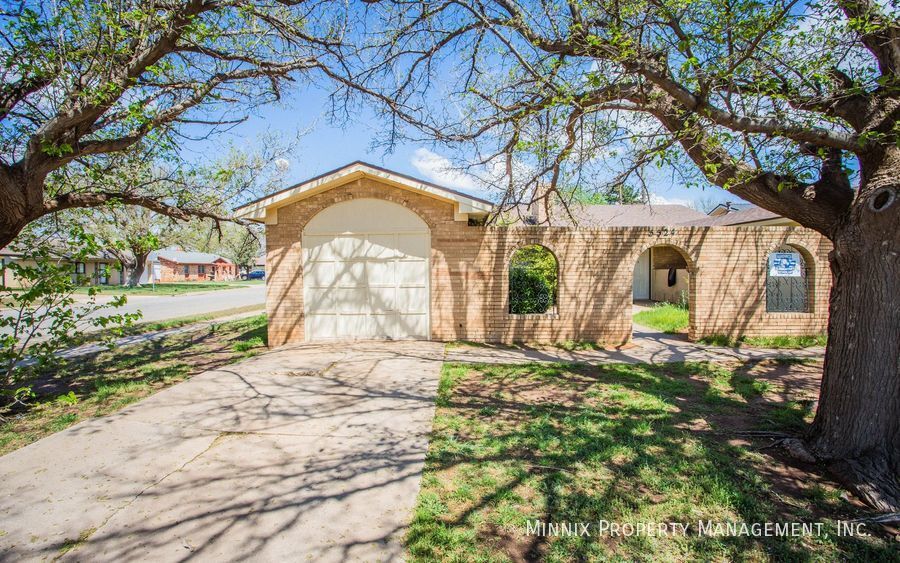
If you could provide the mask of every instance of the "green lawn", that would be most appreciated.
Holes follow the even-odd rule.
[[[648,310],[641,311],[634,315],[634,321],[639,324],[647,327],[656,329],[666,333],[679,333],[687,331],[689,324],[689,314],[687,308],[672,304],[666,303],[658,303]]]
[[[719,346],[735,347],[744,345],[752,347],[790,349],[800,349],[815,346],[825,346],[827,337],[823,334],[814,335],[792,336],[784,335],[768,337],[742,337],[735,339],[720,335],[715,335],[703,338],[699,341],[705,344]],[[667,333],[685,333],[689,326],[689,316],[687,308],[667,303],[658,303],[648,310],[638,312],[633,318],[635,323]]]
[[[106,351],[92,356],[76,358],[57,367],[34,372],[36,396],[26,409],[0,413],[0,455],[22,447],[47,435],[61,430],[86,418],[107,415],[164,388],[184,380],[195,374],[241,360],[265,350],[266,332],[266,316],[260,315],[243,319],[213,324],[200,330],[174,335],[164,339]]]
[[[252,280],[250,281],[208,282],[160,283],[153,285],[147,284],[137,287],[115,286],[94,286],[103,294],[147,295],[154,295],[169,296],[195,292],[233,289],[250,285],[256,285],[265,283],[261,280]],[[89,290],[88,286],[77,289],[77,293],[87,294]]]
[[[742,337],[737,339],[733,339],[722,335],[717,335],[706,337],[701,339],[702,343],[711,345],[735,347],[744,345],[754,347],[785,349],[799,349],[816,346],[825,346],[827,341],[827,336],[824,334],[816,335],[790,336],[785,335],[766,337]]]
[[[816,382],[821,364],[769,361],[743,365],[680,364],[664,365],[445,365],[439,388],[436,414],[420,494],[406,541],[411,561],[785,561],[890,560],[897,555],[895,543],[883,537],[836,537],[834,520],[868,516],[826,477],[795,467],[787,468],[778,450],[757,451],[769,441],[751,443],[733,433],[746,428],[798,432],[809,422],[812,397],[780,385],[786,374]],[[822,522],[827,535],[794,537],[702,536],[697,521],[724,522]],[[686,535],[614,535],[597,531],[601,523],[677,522],[690,524]],[[527,533],[527,524],[536,520],[554,523],[588,523],[593,529],[589,536],[546,537]]]

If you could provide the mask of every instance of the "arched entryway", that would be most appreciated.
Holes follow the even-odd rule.
[[[305,332],[307,340],[389,338],[429,338],[429,277],[430,231],[427,225],[418,215],[401,205],[378,199],[357,199],[330,206],[312,218],[303,230],[302,245]]]
[[[691,301],[694,268],[690,258],[684,250],[672,245],[655,245],[644,250],[636,260],[633,271],[632,300],[635,314],[650,310],[656,310],[660,323],[650,327],[666,333],[688,333],[694,305]]]

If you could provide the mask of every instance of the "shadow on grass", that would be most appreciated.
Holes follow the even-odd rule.
[[[824,558],[883,559],[896,552],[885,541],[835,537],[830,518],[847,517],[853,507],[838,498],[829,504],[810,504],[803,498],[784,501],[764,467],[774,462],[733,437],[733,430],[756,428],[758,419],[766,426],[792,431],[803,428],[805,411],[779,397],[770,380],[752,375],[749,363],[735,371],[711,364],[603,365],[532,364],[516,366],[492,365],[445,365],[423,487],[406,542],[414,559],[496,560],[499,554],[511,560],[683,559],[748,559],[806,561]],[[822,519],[830,536],[798,537],[699,536],[698,520],[733,523],[809,521]],[[681,522],[690,524],[687,536],[600,536],[596,531],[598,521],[619,522]],[[595,532],[589,536],[548,537],[524,534],[526,523],[532,521],[593,523]],[[825,481],[811,468],[803,468],[811,481]]]
[[[160,387],[183,379],[192,374],[220,367],[249,356],[266,345],[266,321],[262,316],[220,323],[215,323],[206,328],[192,332],[181,333],[164,339],[154,340],[63,361],[58,365],[34,369],[28,378],[35,394],[34,406],[53,400],[57,397],[71,392],[81,399],[93,399],[101,403],[124,393],[139,391],[143,388]],[[16,414],[27,414],[29,405],[24,405]],[[117,405],[124,406],[133,400]]]

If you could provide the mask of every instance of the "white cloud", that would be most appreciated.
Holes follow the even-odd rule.
[[[479,190],[480,188],[475,178],[454,168],[450,160],[424,147],[415,150],[411,161],[412,166],[420,173],[428,179],[438,184],[453,188],[468,190]]]

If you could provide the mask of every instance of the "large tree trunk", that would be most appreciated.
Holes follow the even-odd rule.
[[[808,444],[817,458],[830,463],[832,470],[863,499],[878,509],[891,512],[900,511],[900,234],[900,194],[896,175],[888,174],[881,185],[868,190],[851,212],[849,222],[833,236],[834,249],[831,255],[832,284],[828,336],[823,379],[817,413],[808,437]]]
[[[19,209],[0,199],[0,248],[6,247],[17,237],[28,222],[19,212]]]

